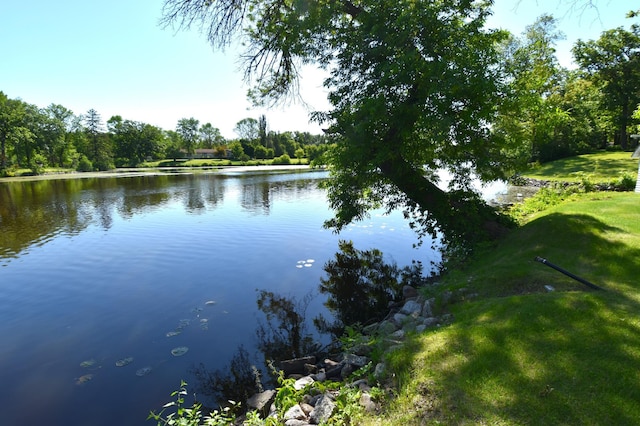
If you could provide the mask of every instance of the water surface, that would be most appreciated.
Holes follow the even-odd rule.
[[[338,236],[321,226],[331,216],[324,191],[317,186],[327,173],[310,171],[293,173],[228,173],[55,180],[0,183],[0,369],[3,379],[0,396],[4,425],[143,425],[149,410],[159,410],[182,380],[191,381],[189,369],[202,361],[211,369],[224,367],[241,344],[251,350],[255,342],[256,322],[263,317],[256,307],[257,288],[299,298],[317,289],[323,264],[336,254],[339,239],[352,239],[358,249],[378,248],[402,267],[415,259],[428,264],[439,256],[426,245],[418,250],[413,248],[416,238],[399,213],[387,217],[375,212],[371,219],[352,225]],[[307,313],[311,317],[324,311],[320,295],[312,301]],[[186,345],[190,350],[180,358],[172,355],[170,349]],[[190,320],[179,335],[167,337],[183,320]],[[134,357],[130,365],[115,367],[116,360]],[[151,373],[138,378],[136,370],[151,366]],[[299,260],[315,260],[311,267],[299,267]],[[81,367],[83,361],[94,361],[93,366]]]

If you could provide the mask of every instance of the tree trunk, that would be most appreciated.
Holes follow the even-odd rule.
[[[452,194],[441,189],[427,178],[421,170],[416,169],[399,155],[387,160],[380,165],[380,170],[395,186],[420,207],[423,212],[428,212],[448,238],[461,238],[470,243],[484,239],[497,239],[506,233],[507,228],[493,209],[481,200],[471,199],[456,199]]]

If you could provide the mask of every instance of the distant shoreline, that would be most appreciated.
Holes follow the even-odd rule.
[[[186,174],[190,172],[197,173],[218,173],[239,172],[307,170],[312,168],[308,165],[259,165],[257,166],[221,166],[189,167],[168,167],[146,168],[120,168],[107,171],[91,172],[76,172],[46,173],[41,175],[10,177],[0,178],[0,183],[7,182],[16,182],[46,180],[69,179],[97,178],[120,177],[155,176],[177,174]]]

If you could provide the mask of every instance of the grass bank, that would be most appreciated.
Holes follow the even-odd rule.
[[[385,414],[367,419],[367,424],[422,425],[427,424],[465,424],[536,425],[564,424],[597,425],[605,424],[636,425],[640,418],[640,255],[640,194],[595,192],[572,195],[558,204],[525,217],[521,226],[493,247],[477,253],[463,269],[449,272],[433,292],[464,287],[471,296],[447,306],[456,319],[452,325],[412,337],[403,349],[393,353],[390,360],[398,386],[398,396],[390,402]],[[533,259],[540,256],[607,290],[595,291]],[[565,160],[564,164],[549,164],[546,169],[558,179],[584,158]],[[606,180],[619,169],[596,156],[599,170],[610,170],[602,175]],[[543,180],[551,177],[536,170],[535,176]],[[637,160],[633,160],[627,167],[637,170]]]

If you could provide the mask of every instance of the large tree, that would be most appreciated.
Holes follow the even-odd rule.
[[[605,95],[603,105],[612,115],[617,128],[616,138],[624,150],[628,145],[628,138],[627,129],[631,122],[633,112],[640,101],[640,26],[632,24],[630,32],[621,27],[603,32],[598,40],[585,41],[579,40],[572,49],[576,61],[601,88]]]
[[[501,161],[503,146],[492,141],[490,127],[499,99],[498,56],[496,46],[505,34],[485,29],[485,22],[492,1],[477,2],[466,0],[386,0],[370,1],[336,0],[295,1],[287,0],[164,0],[164,23],[186,27],[202,24],[214,47],[226,47],[239,35],[247,48],[243,56],[247,79],[255,83],[253,91],[254,99],[270,102],[295,94],[300,64],[317,64],[331,74],[325,82],[332,107],[331,111],[314,114],[314,118],[326,123],[328,132],[338,144],[330,157],[331,174],[327,193],[336,217],[328,224],[339,230],[352,221],[364,217],[374,207],[401,208],[418,223],[422,232],[444,231],[450,240],[471,239],[480,231],[491,234],[500,229],[497,215],[478,198],[471,186],[473,176],[491,180],[502,175]],[[451,177],[452,186],[448,192],[439,185],[437,172],[445,170]]]
[[[182,140],[183,147],[188,154],[193,154],[197,145],[199,141],[199,120],[193,118],[183,118],[179,120],[176,127],[176,131],[180,136]]]

